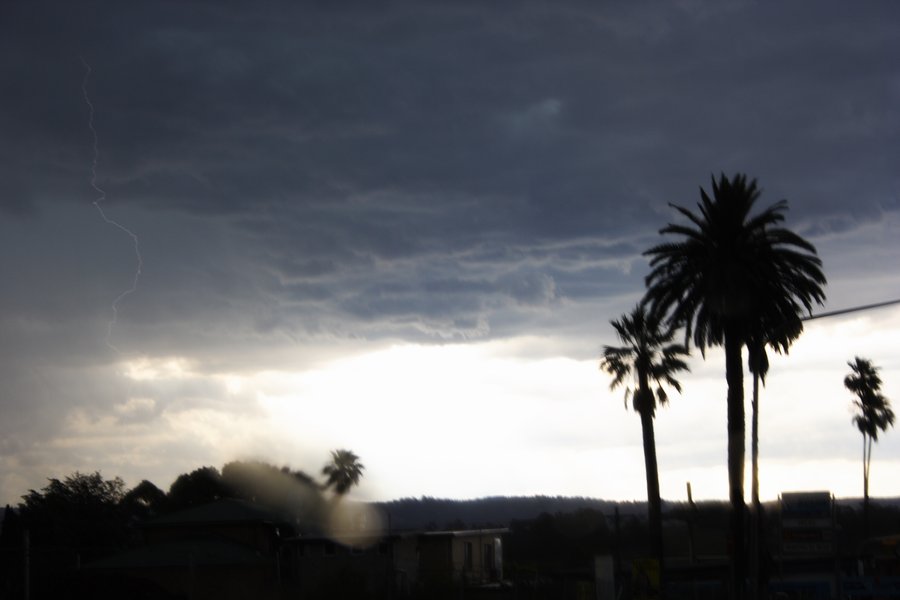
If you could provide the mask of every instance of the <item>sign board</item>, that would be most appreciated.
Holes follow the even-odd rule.
[[[806,519],[786,518],[782,515],[782,526],[786,528],[803,528],[807,529],[816,528],[830,528],[832,524],[832,520],[830,516],[827,518]]]
[[[813,557],[829,555],[834,553],[833,506],[832,495],[828,492],[796,492],[781,494],[782,538],[782,549],[785,555]]]
[[[831,555],[834,550],[833,542],[792,542],[784,541],[782,547],[785,555],[800,556],[823,556]]]
[[[830,527],[832,512],[832,497],[830,492],[795,492],[791,493],[782,493],[781,498],[781,505],[782,519],[811,520],[818,520],[827,519]]]
[[[632,562],[632,597],[647,600],[654,600],[659,598],[660,580],[660,567],[658,559],[644,558],[634,558]]]
[[[833,541],[833,532],[829,525],[829,528],[811,529],[798,529],[783,527],[783,540],[793,542],[812,542]]]
[[[614,557],[610,555],[595,556],[594,567],[595,577],[596,600],[616,600],[615,579],[615,568]]]

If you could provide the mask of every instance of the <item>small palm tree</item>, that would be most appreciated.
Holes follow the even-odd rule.
[[[869,481],[873,442],[877,442],[879,431],[884,431],[893,424],[895,416],[890,406],[890,401],[880,392],[882,381],[878,374],[879,368],[874,366],[870,360],[856,357],[853,362],[847,362],[852,371],[844,378],[844,386],[856,396],[852,405],[860,412],[854,416],[853,421],[862,435],[863,441],[864,491],[864,519],[866,534],[868,536],[869,512]]]
[[[359,462],[359,458],[353,451],[342,449],[331,451],[331,462],[322,468],[322,474],[327,477],[325,488],[333,488],[335,493],[339,496],[346,494],[352,486],[357,485],[361,477],[364,466]]]
[[[633,377],[636,384],[633,390],[631,386],[625,385],[625,403],[631,398],[634,410],[639,413],[641,419],[648,499],[648,517],[650,529],[652,551],[659,560],[662,569],[662,538],[661,503],[653,421],[657,404],[665,405],[668,399],[663,383],[681,392],[681,386],[674,376],[680,371],[690,370],[683,359],[688,353],[684,345],[671,343],[676,332],[670,327],[662,327],[659,316],[648,312],[644,305],[638,304],[631,313],[611,322],[623,346],[604,346],[601,368],[614,377],[609,388],[614,389],[624,384],[627,378]]]
[[[681,206],[672,206],[690,222],[685,225],[671,224],[661,230],[660,234],[677,236],[676,240],[666,242],[649,249],[651,271],[646,279],[648,300],[653,310],[667,313],[669,323],[685,326],[686,341],[692,339],[702,351],[711,346],[724,346],[726,362],[729,496],[732,510],[730,527],[734,551],[734,566],[730,589],[731,598],[743,598],[746,568],[744,484],[745,428],[742,349],[753,335],[759,335],[760,326],[794,322],[804,312],[810,313],[813,303],[823,303],[825,278],[813,245],[794,233],[780,226],[788,206],[784,199],[755,215],[751,214],[760,192],[755,181],[739,174],[728,180],[724,174],[718,180],[712,179],[712,197],[700,189],[699,215]]]

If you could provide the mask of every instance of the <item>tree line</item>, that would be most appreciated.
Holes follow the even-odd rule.
[[[645,251],[651,269],[645,280],[645,293],[632,311],[611,322],[621,346],[605,345],[600,367],[612,376],[611,388],[626,387],[626,396],[641,419],[647,488],[651,552],[663,566],[661,507],[653,422],[657,406],[667,403],[666,386],[682,391],[676,375],[689,369],[686,361],[692,342],[705,358],[707,348],[721,346],[725,353],[727,393],[727,464],[730,508],[729,529],[733,558],[728,596],[736,600],[760,595],[758,568],[759,527],[758,446],[759,382],[764,384],[769,365],[766,349],[786,354],[802,332],[804,318],[812,315],[813,306],[824,306],[826,278],[814,245],[782,225],[789,205],[783,199],[755,214],[754,209],[761,192],[756,181],[741,173],[729,178],[723,174],[711,180],[711,194],[701,187],[697,213],[679,205],[670,204],[687,222],[669,224],[658,231],[665,240]],[[888,400],[880,394],[880,380],[871,361],[857,357],[845,382],[860,413],[853,419],[863,436],[865,511],[868,515],[868,484],[872,442],[894,421]],[[751,498],[754,509],[748,522],[744,497],[745,425],[743,348],[747,348],[747,367],[753,379],[751,437]],[[684,342],[674,341],[680,330]]]
[[[15,510],[7,504],[0,536],[0,548],[20,547],[25,530],[33,547],[69,548],[89,555],[100,554],[126,546],[132,541],[135,524],[160,516],[223,499],[240,499],[260,504],[283,518],[284,524],[298,532],[318,528],[329,505],[325,492],[330,489],[336,499],[344,496],[361,478],[364,468],[357,455],[350,450],[335,450],[322,470],[324,481],[320,482],[303,471],[259,461],[233,461],[224,465],[221,471],[212,466],[204,466],[178,476],[166,492],[146,479],[129,489],[120,477],[104,478],[100,472],[86,473],[76,472],[61,479],[51,478],[41,490],[28,490]]]

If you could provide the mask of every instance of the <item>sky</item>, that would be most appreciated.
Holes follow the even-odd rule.
[[[643,294],[647,248],[660,242],[659,229],[680,218],[670,203],[693,208],[712,175],[746,173],[763,188],[759,208],[788,199],[787,226],[816,245],[828,281],[824,311],[900,298],[900,44],[897,2],[706,2],[628,3],[563,1],[205,1],[58,2],[11,0],[0,3],[0,493],[2,504],[77,470],[168,487],[178,474],[239,459],[263,460],[318,474],[333,448],[353,449],[366,467],[355,497],[366,500],[427,496],[558,495],[628,500],[646,498],[639,419],[598,366],[604,344],[617,344],[609,322],[630,310]],[[829,490],[842,497],[862,495],[862,447],[843,380],[855,355],[880,365],[886,397],[900,402],[900,306],[811,321],[787,357],[773,357],[761,407],[761,489],[767,500],[784,491]],[[727,498],[724,357],[719,347],[690,358],[691,371],[656,420],[662,496],[684,501],[688,481],[698,499]],[[874,496],[900,496],[900,432],[888,431],[875,447],[871,491]]]

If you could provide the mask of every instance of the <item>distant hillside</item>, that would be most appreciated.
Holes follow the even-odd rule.
[[[887,507],[900,508],[900,497],[886,497],[882,498],[874,497],[870,497],[870,502],[875,505]],[[863,500],[862,496],[857,498],[837,498],[836,503],[840,506],[858,508],[862,508]]]
[[[552,515],[573,513],[582,509],[592,509],[611,516],[618,507],[621,516],[634,516],[640,519],[646,518],[646,502],[617,502],[592,498],[559,496],[509,497],[498,496],[471,500],[456,500],[427,497],[402,499],[374,504],[390,516],[390,527],[395,530],[426,529],[436,530],[481,527],[507,527],[512,521],[534,519],[544,512]],[[876,498],[873,503],[883,507],[900,508],[900,498]],[[678,513],[688,505],[683,502],[664,502],[663,513]],[[837,503],[840,507],[858,508],[863,501],[858,498],[838,498]],[[705,501],[696,503],[698,507],[728,504],[723,501]],[[778,511],[778,502],[764,502],[768,511]]]
[[[471,500],[452,500],[427,497],[402,499],[375,505],[391,517],[391,529],[451,529],[467,527],[506,527],[514,520],[534,519],[541,514],[571,513],[588,508],[612,515],[617,505],[621,515],[644,516],[646,511],[644,502],[617,502],[587,498],[534,496],[536,497],[493,497]]]

